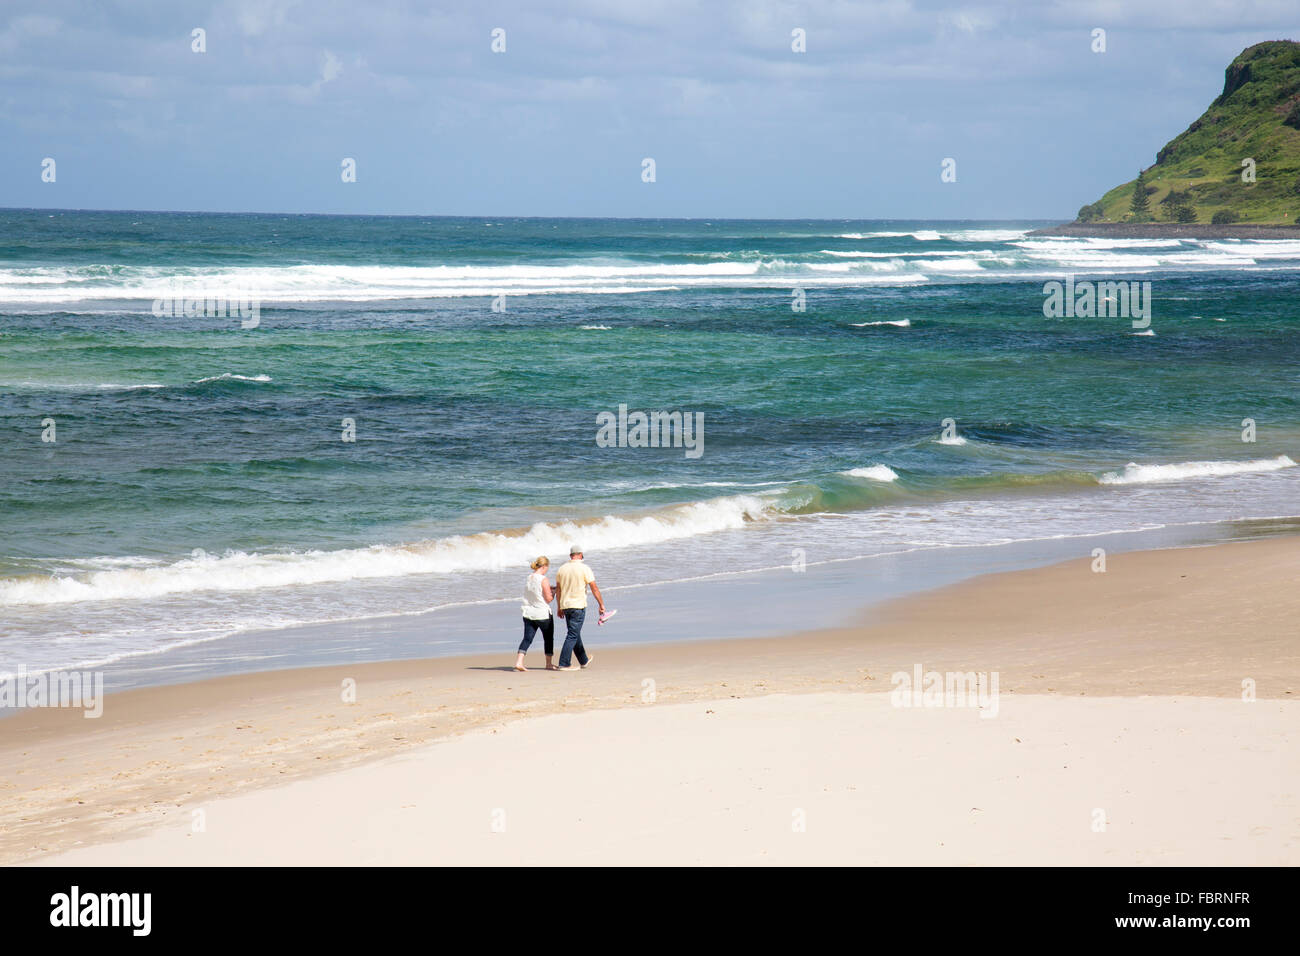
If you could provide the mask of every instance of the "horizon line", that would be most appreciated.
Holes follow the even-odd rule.
[[[154,215],[274,216],[353,218],[469,219],[536,220],[559,219],[590,221],[694,222],[699,221],[762,222],[918,222],[941,223],[1067,223],[1073,220],[1056,218],[1009,218],[1005,219],[983,218],[946,219],[938,218],[914,219],[894,217],[846,217],[676,216],[593,216],[493,214],[482,213],[466,214],[293,212],[246,210],[223,211],[211,210],[184,210],[75,207],[16,207],[0,206],[0,213],[14,212],[77,213],[124,213]]]

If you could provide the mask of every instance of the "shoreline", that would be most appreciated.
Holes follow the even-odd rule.
[[[1029,237],[1129,238],[1246,239],[1277,239],[1300,238],[1300,225],[1280,224],[1275,225],[1240,223],[1236,224],[1156,223],[1091,223],[1071,222],[1028,232]]]
[[[803,632],[842,627],[869,607],[929,592],[983,575],[1051,566],[1099,547],[1114,554],[1300,534],[1300,517],[1274,517],[1188,523],[1081,535],[951,547],[922,547],[809,563],[799,597],[789,593],[789,567],[706,574],[692,578],[625,585],[609,584],[604,590],[624,615],[615,627],[598,631],[601,639],[621,646],[776,637],[790,629],[782,622],[798,614]],[[451,607],[274,628],[255,628],[105,662],[65,667],[64,671],[103,672],[107,692],[192,683],[224,676],[337,665],[505,653],[517,644],[519,636],[501,613],[516,601],[514,596]],[[760,617],[745,614],[758,601],[771,612]],[[659,620],[674,620],[672,632],[665,634]],[[0,725],[14,714],[0,709]]]
[[[892,690],[890,674],[922,665],[926,670],[998,672],[1001,695],[1075,697],[1187,697],[1241,700],[1243,680],[1254,680],[1258,699],[1291,703],[1300,691],[1300,659],[1293,634],[1300,601],[1292,586],[1300,555],[1300,537],[1286,537],[1199,547],[1114,554],[1104,575],[1092,572],[1090,557],[1036,569],[987,575],[872,607],[862,624],[777,637],[603,647],[598,632],[589,634],[594,667],[576,674],[559,674],[538,669],[516,674],[502,654],[265,671],[121,692],[107,697],[103,718],[87,721],[78,710],[27,710],[0,722],[0,748],[9,766],[0,821],[0,862],[32,861],[75,847],[126,839],[222,799],[414,752],[452,738],[495,733],[523,718],[645,707],[648,689],[656,703],[672,704],[822,693],[877,694]],[[344,680],[355,680],[355,703],[343,702]]]

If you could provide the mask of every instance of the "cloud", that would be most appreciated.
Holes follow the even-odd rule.
[[[973,10],[961,10],[946,15],[944,20],[959,31],[968,34],[973,34],[991,29],[996,23],[995,17],[988,12]]]
[[[19,16],[12,20],[0,35],[0,52],[14,53],[29,45],[32,40],[57,36],[61,24],[57,18],[41,15]]]
[[[627,160],[655,153],[665,172],[655,191],[632,179],[638,212],[720,214],[710,205],[724,188],[737,198],[731,212],[761,215],[777,193],[772,176],[801,184],[787,212],[836,214],[852,203],[856,212],[973,215],[1032,202],[1047,213],[1049,195],[1069,191],[1057,212],[1071,214],[1095,189],[1129,176],[1217,94],[1227,61],[1249,43],[1288,35],[1294,27],[1294,0],[135,0],[112,8],[94,0],[44,0],[39,14],[0,12],[0,205],[50,202],[50,192],[30,195],[23,155],[111,148],[133,169],[169,142],[165,166],[155,175],[104,182],[94,205],[149,205],[150,190],[169,181],[178,193],[200,167],[231,207],[248,208],[251,176],[233,171],[243,157],[213,151],[211,129],[223,130],[222,143],[257,142],[267,182],[317,182],[294,171],[327,168],[368,146],[388,157],[395,209],[412,190],[397,169],[407,163],[440,203],[461,202],[471,209],[544,211],[531,204],[541,194],[552,211],[597,214],[629,211],[593,183],[620,182]],[[961,157],[961,189],[936,193],[937,160]],[[307,208],[338,202],[337,174],[320,178],[320,192],[301,186]],[[572,183],[573,193],[511,191],[526,166],[529,182]],[[1059,132],[1106,117],[1085,151]],[[1020,170],[1020,186],[978,178],[979,168]],[[1108,53],[1090,53],[1090,29],[1108,29]],[[382,178],[371,175],[350,196],[380,196]],[[191,53],[189,30],[207,30],[208,53]],[[490,51],[490,29],[507,29],[508,53]],[[791,50],[790,30],[807,30],[807,52]]]
[[[298,0],[238,0],[230,6],[235,21],[246,37],[259,37],[273,29],[282,28],[287,24],[290,11],[298,4]]]
[[[322,54],[321,74],[320,83],[322,85],[332,81],[342,74],[342,63],[331,51],[325,50]]]

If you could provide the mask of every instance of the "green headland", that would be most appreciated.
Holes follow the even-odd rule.
[[[1076,222],[1044,232],[1063,234],[1182,234],[1249,235],[1272,234],[1277,227],[1300,225],[1300,43],[1281,40],[1259,43],[1244,50],[1227,66],[1223,91],[1189,127],[1159,150],[1154,164],[1080,209]]]

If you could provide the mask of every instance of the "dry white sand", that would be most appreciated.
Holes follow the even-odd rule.
[[[996,718],[965,708],[906,709],[892,706],[889,694],[840,692],[701,701],[534,717],[410,750],[401,755],[246,794],[169,808],[149,835],[40,857],[47,865],[668,864],[1107,864],[1232,865],[1300,863],[1299,756],[1300,702],[1196,697],[1095,698],[1002,694]]]
[[[1299,537],[1111,556],[1107,573],[1093,573],[1090,556],[1048,568],[989,576],[871,608],[855,626],[774,638],[595,648],[596,667],[575,674],[512,671],[513,654],[372,663],[244,674],[109,695],[100,720],[64,708],[33,708],[0,721],[0,862],[405,863],[750,863],[1300,863],[1296,847],[1300,761],[1286,736],[1300,728]],[[889,704],[890,674],[922,664],[927,670],[998,672],[1002,707],[994,720],[966,710],[896,710]],[[491,831],[494,809],[505,811],[505,833]],[[655,684],[658,703],[641,703],[647,679]],[[195,809],[204,811],[205,832],[190,831]],[[806,833],[792,829],[797,808],[807,813]],[[1096,809],[1109,821],[1104,832],[1092,831]],[[1254,689],[1258,703],[1242,702],[1243,685]]]

